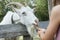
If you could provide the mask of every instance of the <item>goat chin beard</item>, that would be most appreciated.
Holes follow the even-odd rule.
[[[28,32],[32,38],[33,37],[36,36],[37,32],[36,30],[38,30],[38,26],[33,25],[27,28]]]
[[[39,29],[45,32],[45,29],[40,28],[37,26],[33,25],[27,28],[28,32],[29,33],[31,37],[40,36],[36,34],[38,33],[37,32]]]

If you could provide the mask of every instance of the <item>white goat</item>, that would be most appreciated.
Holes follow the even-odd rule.
[[[11,19],[12,17],[13,14],[13,20],[15,24],[20,23],[24,24],[25,25],[26,25],[28,32],[32,37],[31,32],[31,27],[34,26],[38,25],[38,19],[34,14],[33,9],[32,9],[28,6],[24,6],[21,4],[17,2],[12,2],[6,5],[10,6],[8,5],[16,5],[20,7],[19,9],[18,9],[14,7],[12,7],[14,10],[14,12],[10,11],[8,11],[6,15],[4,17],[1,23],[0,24],[1,25],[13,24],[12,23]],[[8,6],[6,6],[6,7],[7,7]]]

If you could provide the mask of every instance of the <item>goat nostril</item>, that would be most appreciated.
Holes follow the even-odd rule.
[[[36,19],[33,24],[34,26],[38,26],[38,24],[39,20],[37,19]]]

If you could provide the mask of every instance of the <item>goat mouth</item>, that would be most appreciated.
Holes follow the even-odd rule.
[[[38,25],[34,25],[34,27],[38,27]]]
[[[35,29],[36,28],[40,27],[38,25],[34,25]]]
[[[37,24],[32,24],[36,27],[39,25]]]
[[[34,28],[36,29],[37,32],[39,28],[39,25],[37,24],[35,26],[34,24]]]

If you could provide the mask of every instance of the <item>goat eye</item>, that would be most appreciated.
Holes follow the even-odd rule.
[[[24,14],[25,14],[25,12],[21,13]]]
[[[25,12],[21,13],[25,16],[26,16],[26,13]]]

